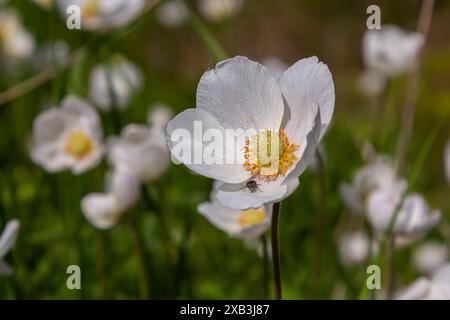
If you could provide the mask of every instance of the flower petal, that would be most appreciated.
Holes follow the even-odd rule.
[[[244,57],[238,56],[221,62],[214,69],[209,71],[204,74],[200,81],[197,92],[197,108],[205,110],[215,117],[222,126],[227,129],[268,129],[279,130],[284,112],[284,107],[281,92],[276,80],[269,70],[261,64],[252,61]]]
[[[283,73],[279,81],[282,92],[290,110],[290,118],[286,128],[287,137],[299,137],[298,129],[304,126],[304,122],[310,123],[314,122],[315,110],[309,110],[318,104],[321,116],[321,137],[324,135],[333,115],[335,99],[334,85],[331,73],[326,65],[319,61],[317,57],[312,57],[300,60]],[[300,139],[294,140],[298,143],[304,141],[300,135]],[[306,136],[305,132],[302,137]]]
[[[417,280],[412,284],[406,288],[402,290],[396,295],[396,299],[399,300],[420,300],[424,299],[427,295],[430,289],[430,281],[425,278],[421,278]]]
[[[315,155],[316,150],[320,139],[321,129],[321,123],[320,112],[316,112],[314,122],[314,126],[310,130],[305,139],[300,144],[300,149],[297,153],[298,155],[298,159],[294,167],[287,172],[287,177],[283,180],[287,181],[298,177],[305,171],[312,161]]]
[[[228,164],[225,158],[236,156],[236,162],[240,162],[239,157],[244,156],[238,152],[243,149],[243,145],[236,145],[235,148],[230,148],[229,144],[224,142],[225,147],[222,156],[216,155],[212,164],[207,164],[203,156],[204,147],[212,142],[203,141],[203,132],[210,129],[216,130],[222,137],[226,136],[225,131],[220,123],[209,113],[201,109],[187,109],[178,115],[169,122],[166,130],[168,138],[169,147],[173,158],[182,163],[195,172],[208,177],[228,183],[239,183],[246,180],[251,176],[242,164]],[[201,126],[198,130],[194,130],[197,123]],[[213,142],[220,146],[217,140]],[[180,153],[180,147],[184,152]],[[176,136],[180,133],[180,137]],[[177,140],[181,137],[183,139]]]
[[[216,196],[219,202],[228,207],[238,210],[246,210],[250,208],[259,208],[266,204],[281,201],[287,195],[288,189],[288,183],[281,183],[281,179],[269,182],[262,182],[258,185],[259,190],[252,192],[245,188],[245,183],[239,184],[223,184],[218,191]],[[292,182],[291,191],[296,182]]]
[[[15,242],[16,241],[20,226],[20,224],[18,220],[14,219],[14,220],[9,221],[6,225],[4,230],[0,238],[0,260],[10,251]]]
[[[108,229],[114,226],[117,222],[121,215],[121,211],[118,205],[117,199],[111,194],[93,193],[95,194],[90,194],[83,198],[81,204],[82,210],[87,220],[94,226],[100,229]]]

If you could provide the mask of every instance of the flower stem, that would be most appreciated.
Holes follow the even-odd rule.
[[[326,203],[326,183],[324,163],[323,158],[319,150],[317,150],[316,155],[318,166],[318,174],[317,176],[319,189],[318,196],[317,211],[316,215],[315,238],[315,249],[313,267],[312,287],[311,294],[312,298],[315,297],[317,288],[320,271],[321,257],[322,242],[323,228],[325,219]]]
[[[147,209],[153,211],[156,215],[158,217],[164,239],[163,246],[170,263],[173,263],[175,259],[174,249],[173,246],[172,239],[168,225],[161,207],[161,203],[164,203],[163,199],[160,199],[159,203],[153,200],[148,191],[147,186],[143,185],[141,191]]]
[[[395,239],[395,235],[392,234],[390,237],[386,253],[386,262],[387,276],[386,274],[387,299],[391,299],[392,297],[393,292],[394,288],[394,261]]]
[[[278,227],[280,207],[280,203],[277,202],[273,204],[272,218],[271,225],[271,240],[272,250],[273,258],[272,256],[274,276],[275,292],[275,299],[281,301],[282,297],[281,276],[280,271],[279,244],[278,246]]]
[[[261,236],[262,254],[262,258],[263,278],[263,285],[264,299],[267,300],[269,299],[269,262],[268,253],[267,238],[265,233]]]
[[[135,252],[138,259],[138,275],[139,273],[138,285],[140,293],[141,298],[145,300],[149,300],[148,276],[147,278],[145,259],[143,251],[142,239],[141,239],[136,223],[135,218],[131,213],[129,216],[129,225],[133,237],[134,247]]]
[[[186,2],[187,1],[183,0],[182,1],[187,10],[189,20],[193,28],[200,38],[216,62],[222,61],[227,58],[227,54],[223,48],[214,36],[209,30],[205,24],[197,15],[192,9]]]
[[[417,99],[419,89],[420,75],[420,65],[424,47],[428,34],[432,18],[434,6],[434,0],[423,0],[420,13],[417,31],[424,37],[424,44],[419,52],[416,63],[409,72],[406,93],[405,104],[403,110],[400,130],[397,148],[397,170],[401,173],[403,173],[407,156],[413,128],[416,109]]]

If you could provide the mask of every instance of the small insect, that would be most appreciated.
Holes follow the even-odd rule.
[[[255,193],[258,189],[261,193],[262,192],[259,187],[260,185],[255,180],[251,180],[246,183],[246,184],[243,188],[244,190],[248,190],[252,193]]]

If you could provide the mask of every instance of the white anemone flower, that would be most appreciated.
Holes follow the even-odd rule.
[[[114,168],[114,171],[107,176],[106,187],[105,193],[91,193],[84,197],[81,202],[81,208],[87,220],[95,227],[101,229],[108,229],[113,227],[119,220],[124,213],[132,207],[137,200],[140,194],[140,185],[139,178],[131,171],[124,167]]]
[[[216,68],[205,73],[201,79],[197,91],[197,108],[184,110],[168,123],[167,130],[169,145],[173,158],[182,163],[195,172],[225,183],[217,192],[217,198],[223,205],[239,210],[261,207],[265,204],[280,201],[294,191],[299,184],[298,179],[308,165],[322,136],[330,123],[334,107],[334,86],[331,74],[327,66],[314,57],[301,60],[284,72],[280,79],[276,79],[266,67],[243,57],[239,56],[219,63]],[[202,129],[208,134],[213,134],[213,144],[210,137],[204,139]],[[188,134],[188,139],[179,139],[178,134]],[[203,150],[210,151],[214,145],[214,152],[204,154]],[[239,136],[237,140],[233,136],[236,132]],[[247,188],[249,182],[255,187]]]
[[[31,56],[35,48],[35,41],[33,37],[24,27],[19,16],[15,11],[8,9],[0,9],[0,55],[3,55],[11,59],[15,59],[20,60],[25,59]]]
[[[149,127],[144,125],[130,124],[123,129],[120,137],[111,138],[108,143],[108,161],[115,167],[125,167],[136,174],[142,182],[148,182],[153,181],[161,176],[167,169],[170,164],[170,154],[168,149],[165,135],[162,127]]]
[[[448,181],[450,184],[450,141],[449,141],[446,146],[445,151],[444,159],[445,165],[445,169]]]
[[[431,210],[426,201],[422,196],[416,193],[411,193],[405,197],[404,201],[397,215],[394,226],[393,231],[396,235],[403,237],[417,237],[423,235],[440,221],[441,213],[439,210]],[[388,229],[397,207],[400,204],[404,190],[398,189],[379,189],[371,194],[368,200],[368,205],[367,216],[369,221],[375,230],[379,232],[384,232]]]
[[[417,270],[422,273],[426,274],[430,274],[437,270],[440,266],[444,264],[448,261],[449,255],[448,249],[446,245],[442,243],[431,241],[422,244],[417,248],[413,256],[414,260],[414,264]]]
[[[9,252],[13,246],[16,241],[20,226],[19,221],[15,219],[8,222],[5,227],[3,232],[0,237],[0,275],[8,275],[12,273],[12,269],[7,263],[2,260]]]
[[[98,116],[95,110],[83,100],[74,96],[68,96],[62,102],[60,108],[51,108],[42,112],[34,121],[33,126],[33,144],[31,152],[31,157],[35,163],[39,164],[46,170],[50,172],[57,172],[70,169],[73,174],[80,174],[95,166],[101,161],[103,153],[101,124]]]
[[[198,7],[200,12],[205,19],[211,22],[219,22],[227,18],[235,15],[242,9],[244,2],[243,0],[198,0]]]
[[[415,64],[418,53],[423,44],[424,40],[421,34],[414,32],[407,32],[396,26],[392,25],[387,25],[378,30],[370,30],[366,31],[363,41],[363,55],[364,61],[367,67],[388,77],[395,76],[408,70]]]
[[[146,4],[146,0],[57,0],[58,7],[64,16],[68,16],[67,7],[74,5],[79,7],[81,12],[81,27],[91,31],[106,30],[112,29],[124,26],[126,25],[138,17],[142,12]]]
[[[341,235],[338,242],[339,256],[343,265],[348,266],[354,266],[362,264],[368,258],[370,251],[370,242],[369,238],[365,232],[359,231],[355,231],[353,232],[347,232]]]
[[[401,300],[450,300],[450,264],[447,263],[439,268],[433,275],[431,278],[422,277],[417,280],[412,284],[406,288],[399,291],[396,295],[396,299]]]
[[[372,192],[378,189],[383,189],[388,190],[392,188],[404,190],[406,187],[406,181],[398,179],[392,162],[387,157],[379,156],[372,161],[358,170],[355,174],[351,184],[343,183],[340,189],[342,198],[345,204],[352,210],[357,213],[362,213],[366,210],[367,200]]]
[[[229,235],[238,238],[246,240],[253,240],[258,238],[269,228],[270,224],[272,208],[272,203],[259,208],[243,210],[236,210],[223,206],[216,198],[217,189],[221,184],[216,182],[214,189],[211,193],[209,202],[201,203],[198,207],[199,213],[207,219],[212,224]]]
[[[187,10],[184,4],[179,0],[170,0],[162,2],[159,6],[156,11],[156,16],[159,22],[164,26],[170,28],[175,28],[183,25],[186,20],[188,16]]]
[[[140,69],[136,65],[119,55],[115,55],[110,61],[94,66],[90,74],[89,85],[89,97],[101,111],[108,111],[114,106],[121,110],[125,109],[128,105],[133,93],[141,87],[143,83],[143,75]]]

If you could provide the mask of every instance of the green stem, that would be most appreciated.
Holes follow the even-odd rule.
[[[322,239],[323,235],[323,228],[325,220],[326,206],[326,181],[324,163],[322,155],[318,149],[316,155],[318,166],[318,172],[317,177],[319,189],[318,195],[317,208],[316,218],[315,235],[315,248],[313,264],[313,271],[311,296],[314,300],[316,294],[320,272],[321,260]]]
[[[136,223],[135,218],[133,214],[129,214],[129,225],[133,239],[135,253],[138,258],[138,275],[139,273],[138,285],[140,293],[141,299],[148,300],[150,296],[149,292],[148,283],[148,279],[146,271],[145,256],[144,256],[142,240],[139,233]]]
[[[190,6],[185,2],[187,1],[183,0],[182,1],[187,10],[189,20],[193,28],[200,38],[216,62],[218,62],[226,59],[228,56],[226,52],[214,36],[209,30],[206,25],[197,15]]]
[[[274,277],[275,291],[275,300],[282,300],[282,288],[280,266],[279,248],[278,239],[278,228],[280,207],[280,203],[277,202],[273,204],[272,220],[271,225],[271,238],[272,250],[273,258],[272,256],[273,266]]]

